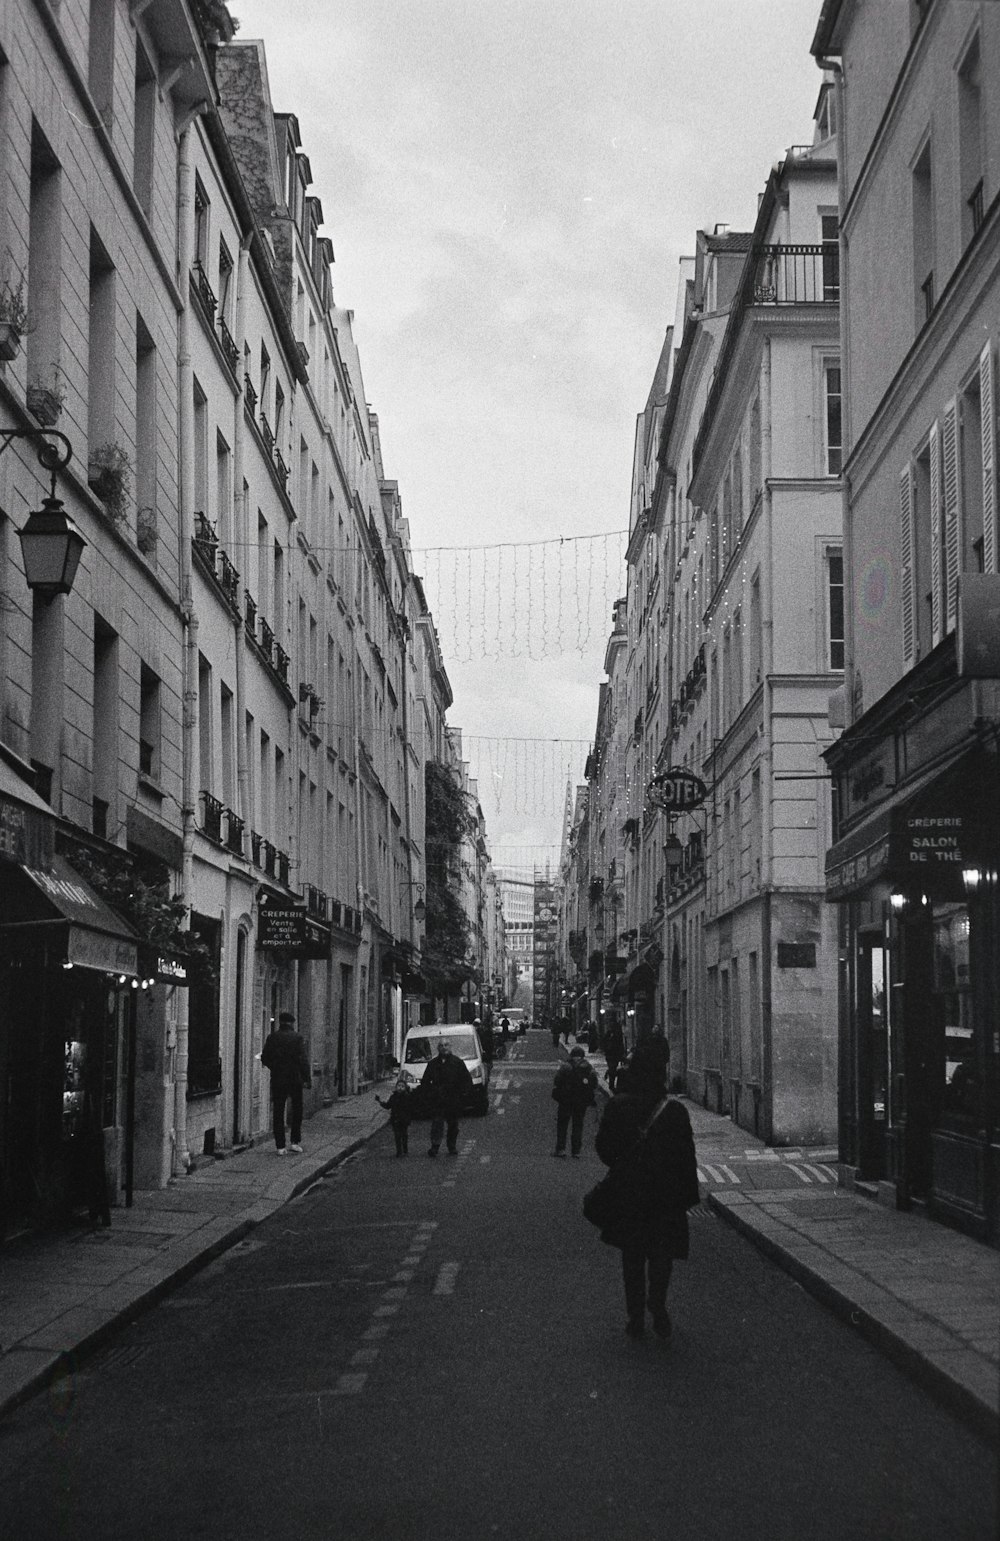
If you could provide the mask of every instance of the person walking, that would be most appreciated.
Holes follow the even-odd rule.
[[[408,1152],[408,1131],[412,1116],[412,1095],[406,1082],[400,1077],[389,1097],[384,1100],[375,1093],[376,1101],[390,1113],[390,1125],[393,1131],[395,1143],[395,1152],[397,1157],[405,1156]]]
[[[598,1157],[616,1174],[615,1191],[619,1220],[601,1234],[605,1241],[620,1248],[627,1315],[626,1331],[634,1340],[644,1336],[646,1307],[650,1309],[653,1331],[661,1338],[670,1338],[672,1325],[666,1302],[674,1261],[688,1258],[689,1248],[688,1210],[700,1202],[693,1132],[685,1105],[666,1096],[666,1062],[659,1045],[644,1042],[636,1047],[627,1072],[621,1076],[618,1089],[603,1111],[596,1139]]]
[[[584,1121],[587,1108],[595,1104],[598,1083],[596,1074],[587,1061],[583,1047],[576,1044],[570,1052],[569,1062],[561,1065],[554,1079],[551,1097],[558,1103],[555,1157],[565,1157],[567,1132],[571,1130],[570,1140],[572,1156],[576,1158],[580,1156]]]
[[[604,1043],[604,1051],[607,1067],[605,1077],[612,1095],[615,1090],[618,1071],[620,1065],[625,1056],[625,1043],[620,1025],[616,1022],[606,1031]]]
[[[487,1079],[490,1075],[495,1055],[495,1041],[493,1029],[490,1023],[484,1024],[477,1017],[472,1024],[478,1034],[483,1061],[487,1068]]]
[[[430,1108],[431,1118],[429,1156],[438,1156],[442,1134],[446,1133],[448,1155],[457,1155],[458,1115],[464,1100],[471,1094],[473,1087],[471,1075],[463,1060],[454,1054],[447,1039],[439,1038],[436,1055],[427,1065],[421,1080],[421,1086]]]
[[[261,1051],[261,1063],[270,1070],[270,1090],[272,1103],[274,1140],[279,1157],[286,1155],[286,1129],[285,1124],[286,1104],[290,1103],[290,1150],[297,1153],[302,1153],[301,1132],[303,1109],[303,1087],[311,1086],[311,1072],[302,1037],[295,1030],[295,1019],[292,1012],[280,1012],[278,1029],[270,1034]]]

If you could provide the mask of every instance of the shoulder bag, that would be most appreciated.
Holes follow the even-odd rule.
[[[604,1234],[601,1239],[607,1239],[613,1245],[620,1245],[619,1235],[626,1236],[638,1228],[641,1218],[638,1212],[638,1195],[630,1204],[628,1184],[622,1182],[626,1162],[639,1150],[646,1135],[667,1104],[668,1098],[664,1097],[641,1128],[635,1141],[584,1196],[582,1203],[584,1217]]]

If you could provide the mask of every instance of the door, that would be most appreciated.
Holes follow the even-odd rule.
[[[874,1180],[885,1176],[886,1139],[890,1110],[889,991],[889,953],[883,936],[881,932],[859,938],[858,971],[857,975],[859,1168],[862,1179]]]

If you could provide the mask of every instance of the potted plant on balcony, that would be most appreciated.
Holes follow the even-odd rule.
[[[88,465],[88,479],[92,490],[103,503],[108,514],[116,523],[122,522],[127,514],[132,468],[128,453],[119,445],[110,441],[97,447],[90,453]]]
[[[0,360],[9,362],[16,358],[22,337],[29,328],[29,320],[26,299],[24,273],[20,271],[15,282],[8,274],[0,279]]]
[[[49,380],[38,377],[28,384],[27,397],[28,408],[43,427],[51,427],[59,420],[66,393],[61,370],[57,365],[53,365]]]

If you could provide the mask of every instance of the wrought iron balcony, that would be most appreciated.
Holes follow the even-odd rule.
[[[289,655],[277,642],[274,647],[274,666],[279,676],[283,682],[287,684],[290,660]]]
[[[262,616],[260,619],[260,645],[263,652],[269,660],[272,658],[274,643],[274,633],[268,622]]]
[[[307,908],[309,913],[325,921],[327,917],[328,898],[325,893],[312,885],[308,885],[306,889]]]
[[[243,820],[232,809],[226,809],[227,826],[226,845],[230,851],[242,856],[244,852],[243,838],[245,825]]]
[[[196,291],[203,308],[207,314],[210,324],[214,325],[217,306],[217,299],[202,265],[200,261],[196,261],[193,270]]]
[[[251,638],[255,637],[257,618],[257,606],[255,601],[248,590],[244,590],[244,614],[246,631]]]
[[[250,835],[251,851],[251,858],[254,864],[259,867],[262,863],[262,854],[263,838],[259,832],[252,830]]]
[[[223,807],[222,802],[207,791],[203,789],[200,794],[202,802],[202,831],[208,838],[221,843],[222,835],[221,830]]]
[[[833,242],[815,245],[770,245],[754,249],[755,267],[752,300],[754,304],[792,305],[797,304],[838,304],[840,296],[839,273],[839,248]]]
[[[285,462],[281,453],[276,444],[273,451],[273,456],[276,468],[283,482],[287,483],[290,475],[289,469]]]
[[[262,844],[263,867],[265,872],[268,876],[274,876],[277,857],[277,851],[271,842],[264,840]]]
[[[277,875],[280,882],[286,885],[288,884],[290,863],[288,854],[283,852],[277,852]]]
[[[244,393],[247,404],[252,414],[256,413],[258,398],[257,392],[251,380],[249,373],[245,371],[244,376]]]
[[[224,550],[221,554],[219,580],[221,586],[230,602],[238,609],[239,605],[239,596],[240,574]]]
[[[273,455],[275,447],[275,441],[273,433],[266,417],[262,410],[259,421],[261,433],[266,447],[269,454]]]
[[[239,351],[225,320],[220,316],[218,320],[218,327],[222,349],[229,367],[234,377],[238,382],[239,372]]]

